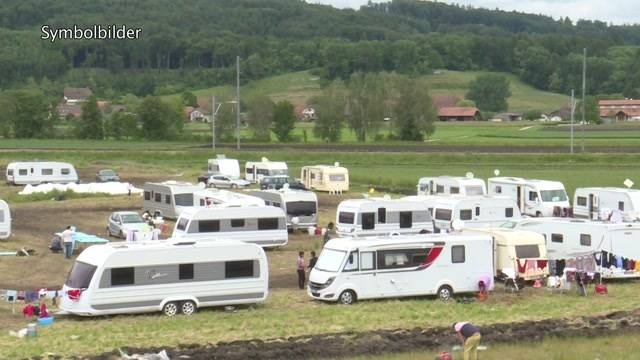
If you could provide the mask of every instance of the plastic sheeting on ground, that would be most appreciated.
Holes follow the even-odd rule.
[[[74,183],[62,184],[50,184],[30,185],[26,185],[23,190],[18,194],[23,195],[27,195],[37,193],[48,193],[56,190],[62,192],[69,190],[78,193],[105,193],[113,195],[123,195],[128,194],[130,184],[127,182],[107,182],[103,183],[94,183],[78,184]],[[143,190],[132,186],[131,189],[132,194],[140,194]]]

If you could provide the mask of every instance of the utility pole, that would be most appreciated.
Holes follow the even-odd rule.
[[[582,132],[581,130],[582,136],[581,146],[582,148],[582,152],[584,152],[584,129],[586,125],[585,109],[586,97],[585,98],[586,90],[586,63],[587,49],[583,47],[583,66],[582,93]]]
[[[212,113],[211,117],[212,129],[212,148],[215,152],[216,145],[215,138],[215,118],[216,114],[215,103],[215,97],[213,94],[211,97],[211,103],[212,107],[211,109]]]
[[[237,84],[236,111],[236,130],[237,144],[237,148],[239,151],[240,147],[240,59],[238,55],[236,59],[237,74],[236,79]]]
[[[570,153],[573,154],[574,152],[574,119],[575,107],[576,103],[575,102],[575,98],[574,89],[572,89],[571,92],[571,125],[570,132],[571,136],[570,145]]]

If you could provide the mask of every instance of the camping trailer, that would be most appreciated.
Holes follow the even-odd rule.
[[[301,170],[301,180],[305,187],[312,190],[327,192],[338,193],[349,191],[349,176],[348,169],[341,166],[338,162],[333,165],[324,165],[304,166]]]
[[[393,234],[406,234],[429,233],[433,232],[433,222],[427,206],[423,202],[397,199],[377,198],[366,198],[364,199],[350,199],[342,201],[338,206],[336,216],[336,232],[339,237],[379,236]]]
[[[271,161],[264,157],[258,162],[247,161],[245,164],[245,180],[255,183],[259,182],[263,177],[268,176],[284,175],[288,175],[288,168],[286,162]]]
[[[256,245],[239,242],[177,242],[168,240],[139,244],[116,243],[90,246],[80,254],[71,268],[61,293],[60,307],[64,312],[84,316],[161,311],[170,316],[180,313],[191,316],[197,308],[262,302],[266,300],[268,293],[268,268],[267,259],[263,249]]]
[[[260,198],[264,201],[265,205],[281,208],[286,215],[287,225],[290,229],[294,227],[304,228],[317,225],[318,217],[317,195],[311,191],[289,189],[286,186],[278,190],[273,189],[265,190],[252,190],[248,192],[251,196]]]
[[[507,196],[513,199],[519,207],[522,214],[526,215],[539,217],[562,216],[568,213],[570,206],[564,185],[560,182],[554,181],[531,179],[508,177],[495,177],[488,179],[488,190],[490,195]]]
[[[630,259],[640,259],[640,246],[637,245],[640,238],[640,224],[626,223],[617,224],[583,219],[557,218],[528,218],[507,225],[518,229],[536,232],[544,236],[547,248],[548,258],[555,260],[571,258],[581,255],[592,255],[603,252]],[[607,269],[599,269],[604,277],[611,278],[640,277],[640,271],[625,271],[618,269]]]
[[[636,189],[605,187],[591,187],[587,188],[576,188],[573,201],[573,216],[576,218],[586,218],[594,220],[609,220],[602,217],[605,213],[617,210],[621,212],[624,221],[632,222],[640,220],[640,190]]]
[[[326,301],[337,301],[348,305],[358,300],[392,297],[436,295],[443,299],[448,299],[455,293],[477,292],[479,288],[479,281],[487,281],[489,290],[493,288],[493,277],[494,271],[492,238],[487,235],[477,235],[429,234],[428,235],[392,236],[354,239],[331,239],[324,247],[315,266],[310,273],[307,291],[310,298]]]
[[[226,155],[218,154],[216,158],[208,160],[208,171],[213,172],[217,172],[223,175],[225,175],[233,179],[240,179],[240,166],[238,160],[234,159],[226,158]]]
[[[178,239],[190,239],[200,241],[215,241],[219,239],[234,240],[257,244],[266,247],[273,247],[287,245],[288,235],[285,215],[282,209],[270,206],[232,207],[219,206],[211,208],[194,207],[183,210],[176,222],[172,237]]]
[[[6,201],[0,199],[0,239],[7,239],[11,234],[11,223],[12,221],[11,216],[10,209]]]
[[[424,177],[420,178],[417,187],[417,195],[461,195],[465,196],[486,195],[487,193],[485,181],[483,179],[475,178],[471,176],[462,177],[448,176],[439,176],[437,177]]]
[[[423,201],[432,214],[434,225],[434,230],[437,232],[444,230],[448,231],[452,229],[452,223],[457,220],[462,221],[465,228],[496,227],[502,225],[505,221],[521,219],[521,215],[517,206],[511,198],[494,196],[451,196],[447,197],[441,196],[410,196],[403,199],[414,201]]]
[[[59,183],[63,184],[72,183],[76,183],[80,180],[73,165],[69,163],[63,162],[33,161],[31,162],[12,162],[7,165],[6,174],[6,180],[8,184],[15,185],[36,185],[44,183]]]
[[[264,206],[266,202],[258,197],[249,195],[244,193],[218,189],[214,188],[208,188],[194,192],[194,206],[209,207],[224,206],[228,207],[231,206]]]
[[[145,211],[149,211],[151,214],[167,218],[176,219],[184,208],[194,206],[194,193],[203,189],[201,185],[196,185],[186,182],[167,181],[159,183],[148,182],[143,186],[144,194],[143,207]]]

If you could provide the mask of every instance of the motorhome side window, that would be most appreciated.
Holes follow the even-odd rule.
[[[483,193],[483,188],[480,186],[468,186],[466,187],[465,188],[465,192],[467,196],[478,195],[482,195]]]
[[[351,212],[341,212],[339,213],[339,217],[338,219],[339,223],[350,224],[354,224],[355,216],[355,214]]]
[[[329,180],[333,182],[340,182],[345,181],[345,175],[343,174],[330,174],[329,176]]]
[[[412,212],[410,211],[402,211],[399,213],[400,221],[400,228],[411,228],[412,226]]]
[[[536,200],[538,196],[537,197],[537,192],[531,191],[529,191],[529,200],[532,201],[536,201]]]
[[[151,200],[151,193],[148,191],[144,191],[144,200],[148,200],[147,201]]]
[[[273,230],[278,229],[279,225],[279,223],[278,218],[259,218],[258,221],[258,230]]]
[[[475,216],[480,216],[480,207],[478,206],[476,207],[475,208]]]
[[[254,260],[244,260],[242,261],[231,261],[225,262],[225,279],[235,278],[254,277]]]
[[[375,259],[374,252],[361,252],[360,255],[360,264],[361,270],[374,270],[375,268]]]
[[[198,223],[198,232],[202,233],[211,232],[219,232],[220,230],[220,221],[218,220],[199,220]]]
[[[460,220],[471,220],[472,218],[472,210],[468,209],[466,210],[460,210]]]
[[[193,206],[194,201],[193,194],[194,193],[187,193],[185,194],[178,194],[174,195],[174,205],[179,206]]]
[[[520,259],[531,258],[538,258],[540,257],[539,246],[534,244],[530,245],[516,245],[515,248],[516,258]]]
[[[117,286],[130,285],[134,284],[134,276],[135,272],[133,267],[128,267],[126,268],[114,268],[110,269],[111,277],[111,286]]]
[[[187,218],[180,218],[177,225],[177,229],[180,230],[185,231],[187,227],[187,225],[189,221]]]
[[[187,280],[194,279],[194,264],[179,264],[179,280]]]
[[[62,168],[61,170],[61,174],[64,175],[69,175],[70,173],[70,169],[68,168]]]
[[[41,169],[41,175],[53,175],[53,169]]]
[[[386,208],[378,208],[378,223],[386,223]]]
[[[553,242],[562,243],[563,241],[563,235],[561,234],[551,234],[551,241]]]
[[[444,186],[442,185],[436,185],[436,193],[444,193]]]
[[[619,203],[618,201],[618,210],[623,211],[624,211],[624,202],[620,201]]]
[[[248,167],[247,169],[246,167],[246,173],[249,174],[253,174],[253,169],[252,167]]]
[[[155,202],[161,202],[162,200],[162,194],[158,193],[155,193]]]
[[[19,169],[18,173],[20,174],[18,175],[22,175],[26,176],[28,173],[27,169]]]
[[[450,194],[459,194],[460,192],[460,191],[459,187],[450,187]]]
[[[244,227],[245,225],[245,219],[231,219],[231,227]]]
[[[358,255],[357,251],[352,251],[347,258],[343,271],[347,272],[352,271],[357,271],[358,269]]]
[[[377,259],[378,269],[391,269],[415,267],[419,266],[426,260],[428,249],[397,249],[392,250],[382,250],[377,252]]]
[[[443,220],[450,221],[451,219],[452,214],[452,210],[446,209],[436,209],[435,214],[435,219],[438,220]]]
[[[171,196],[169,195],[165,195],[165,203],[167,204],[171,204]]]
[[[589,234],[580,234],[580,245],[583,246],[591,246],[591,235]]]
[[[502,193],[502,189],[501,186],[495,186],[494,191],[497,195],[498,194]]]
[[[363,213],[361,214],[362,220],[362,229],[365,230],[374,229],[375,227],[375,213],[371,212],[372,213]]]
[[[455,245],[451,247],[451,262],[454,263],[464,263],[465,261],[465,246],[463,245]]]
[[[510,208],[505,208],[505,216],[506,218],[510,218],[513,217],[513,210],[514,212],[513,208],[509,207]]]
[[[578,197],[577,198],[577,205],[582,206],[586,206],[587,204],[587,198],[585,197],[580,196]]]

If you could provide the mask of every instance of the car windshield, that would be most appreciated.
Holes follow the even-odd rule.
[[[121,215],[122,222],[126,224],[133,223],[143,223],[144,221],[140,215],[136,214],[123,214],[125,215]]]
[[[314,268],[320,270],[330,272],[336,272],[340,269],[340,265],[341,265],[346,254],[346,251],[335,250],[327,248],[324,248],[322,251]]]
[[[115,171],[111,170],[103,170],[99,173],[103,176],[112,176],[116,175]]]
[[[559,189],[557,190],[544,190],[540,191],[541,198],[543,202],[552,202],[567,201],[568,198],[564,189]]]

